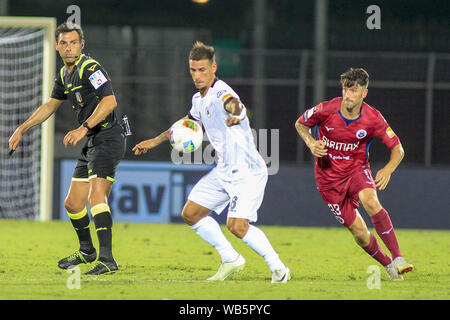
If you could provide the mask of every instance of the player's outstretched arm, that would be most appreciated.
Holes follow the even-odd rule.
[[[146,140],[144,140],[135,145],[132,150],[133,151],[135,155],[141,155],[147,153],[147,151],[151,149],[156,147],[162,143],[169,140],[169,133],[170,129],[168,129],[156,137]],[[180,120],[189,118],[187,114],[186,116],[180,119]]]
[[[116,99],[114,95],[107,95],[102,98],[93,112],[86,120],[90,128],[94,127],[102,121],[117,107],[117,103]]]
[[[402,160],[404,156],[404,150],[401,144],[396,145],[391,151],[390,160],[383,168],[378,171],[375,177],[375,186],[380,190],[384,190],[389,182],[392,174],[396,169]]]
[[[325,147],[325,143],[321,140],[315,140],[309,132],[310,128],[302,124],[297,120],[295,124],[295,127],[298,133],[310,150],[312,154],[316,157],[320,158],[327,155],[327,151],[328,151]]]
[[[9,141],[9,148],[11,151],[16,150],[22,138],[23,133],[24,133],[31,128],[43,122],[49,118],[53,113],[55,113],[58,108],[61,104],[63,100],[58,100],[51,97],[47,102],[37,108],[27,120],[17,128],[10,138]]]
[[[228,102],[224,106],[227,112],[231,113],[232,115],[227,118],[226,121],[226,125],[230,127],[236,125],[240,124],[245,118],[246,114],[246,109],[244,105],[239,101],[238,100],[233,98]]]

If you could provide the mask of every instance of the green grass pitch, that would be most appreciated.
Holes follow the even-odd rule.
[[[118,300],[168,299],[173,300],[275,300],[394,299],[449,300],[450,272],[450,231],[396,229],[401,248],[406,259],[415,265],[415,270],[405,275],[405,282],[388,282],[385,270],[380,265],[381,277],[378,288],[369,288],[368,279],[375,274],[367,272],[369,266],[378,264],[356,245],[349,232],[343,227],[330,228],[258,226],[265,232],[285,264],[291,268],[292,280],[285,284],[270,284],[271,274],[264,260],[240,240],[236,238],[224,227],[224,233],[234,246],[247,260],[246,269],[219,283],[210,283],[203,280],[215,273],[220,263],[219,254],[184,224],[139,224],[115,223],[113,227],[113,252],[121,270],[113,275],[91,276],[81,275],[78,288],[73,280],[76,274],[57,268],[57,261],[77,249],[76,235],[70,223],[59,221],[45,222],[9,220],[0,220],[0,299],[53,300],[99,299]],[[80,265],[81,274],[89,269],[91,265]],[[91,231],[96,246],[97,240],[95,233]]]

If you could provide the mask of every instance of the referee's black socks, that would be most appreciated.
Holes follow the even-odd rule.
[[[98,260],[103,261],[110,261],[113,259],[112,252],[112,225],[113,223],[111,215],[109,206],[105,203],[101,203],[96,205],[91,208],[91,213],[93,217],[99,242],[99,253]]]
[[[80,250],[84,253],[89,254],[94,253],[95,249],[92,242],[89,225],[90,221],[87,211],[86,206],[83,210],[77,213],[71,213],[67,212],[67,213],[76,232],[79,239],[80,245]]]

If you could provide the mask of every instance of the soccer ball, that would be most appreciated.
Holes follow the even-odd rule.
[[[194,151],[202,144],[203,138],[203,132],[201,127],[199,123],[193,120],[189,119],[183,119],[174,123],[169,130],[169,137],[170,143],[175,150],[185,153],[189,153]]]

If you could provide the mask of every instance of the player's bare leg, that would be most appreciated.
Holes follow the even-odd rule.
[[[278,255],[273,248],[270,242],[262,230],[252,225],[250,225],[248,219],[238,218],[233,218],[229,217],[227,220],[227,226],[231,233],[240,239],[249,246],[257,253],[264,258],[272,273],[272,282],[277,282],[286,283],[290,278],[290,270],[283,264]]]
[[[193,226],[194,225],[202,219],[208,216],[211,211],[211,210],[200,205],[190,200],[188,200],[185,205],[182,211],[181,215],[183,219],[189,226]]]
[[[399,273],[402,274],[409,272],[413,269],[413,265],[406,262],[400,251],[398,242],[392,222],[387,211],[382,206],[378,199],[376,190],[372,188],[366,188],[359,192],[359,198],[366,211],[369,215],[377,233],[391,253],[394,263],[397,268]]]
[[[247,219],[239,218],[229,218],[231,217],[227,218],[227,227],[230,232],[240,239],[242,239],[247,233],[250,225]]]
[[[89,188],[88,201],[91,208],[91,213],[93,217],[99,242],[99,254],[97,264],[89,271],[85,274],[91,275],[106,274],[112,273],[118,270],[118,266],[112,255],[112,225],[113,223],[109,206],[107,200],[112,188],[112,182],[103,178],[92,178],[89,183],[90,187]]]
[[[354,222],[350,225],[348,229],[352,234],[357,244],[363,248],[369,245],[371,237],[371,234],[367,227],[366,223],[365,222],[360,215],[358,211]]]
[[[93,261],[97,258],[97,254],[92,242],[89,226],[90,221],[86,206],[89,190],[89,183],[87,181],[72,181],[64,203],[65,208],[79,239],[80,249],[68,257],[62,259],[58,262],[58,266],[63,269],[70,268],[81,263],[88,263]]]
[[[245,264],[245,259],[233,248],[231,244],[226,238],[216,220],[209,216],[211,210],[196,203],[190,200],[188,200],[184,207],[181,215],[184,221],[204,240],[216,249],[221,257],[222,262],[217,273],[213,276],[207,279],[210,281],[222,281],[232,274],[237,272],[243,269]]]
[[[88,199],[89,189],[89,185],[88,181],[75,181],[73,180],[70,185],[69,190],[64,202],[64,205],[67,211],[72,212],[78,212],[82,210],[86,205]]]
[[[374,235],[370,233],[365,222],[364,221],[357,210],[355,209],[357,213],[356,218],[352,225],[348,227],[358,245],[362,247],[367,253],[384,266],[388,275],[391,280],[403,280],[402,276],[398,274],[397,270],[392,260],[389,256],[384,253],[376,239]]]

